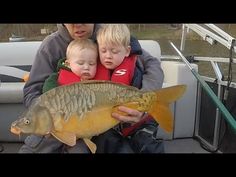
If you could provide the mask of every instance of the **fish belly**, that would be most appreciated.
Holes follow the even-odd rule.
[[[79,138],[89,138],[100,134],[108,130],[113,127],[119,123],[119,121],[112,117],[111,118],[112,107],[110,106],[104,106],[102,107],[94,108],[93,111],[88,111],[90,112],[85,113],[83,117],[79,117],[79,116],[75,114],[71,116],[68,120],[69,121],[64,122],[63,129],[62,131],[71,132],[75,133],[78,139]]]

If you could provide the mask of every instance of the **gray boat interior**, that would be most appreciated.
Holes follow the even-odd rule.
[[[236,59],[232,58],[216,57],[205,57],[195,56],[192,63],[186,63],[181,55],[177,56],[171,55],[162,55],[160,46],[158,42],[153,40],[139,40],[142,48],[161,61],[161,66],[164,72],[164,82],[163,87],[171,86],[181,84],[187,85],[187,90],[183,97],[171,105],[171,109],[173,114],[174,124],[174,128],[171,133],[167,133],[161,128],[158,133],[158,138],[163,139],[165,143],[165,151],[168,153],[186,153],[225,152],[231,152],[235,153],[236,143],[236,121],[231,115],[236,115],[236,106],[235,102],[236,92],[236,83],[223,80],[222,72],[218,64],[226,63],[227,64],[236,64]],[[16,42],[0,43],[0,136],[0,145],[3,144],[5,152],[16,152],[19,147],[23,142],[26,135],[19,137],[10,132],[10,126],[12,122],[16,120],[25,109],[22,103],[23,99],[23,88],[25,83],[23,79],[30,71],[36,52],[42,41],[24,41],[22,42]],[[191,30],[201,36],[203,40],[211,45],[221,44],[232,52],[236,53],[236,39],[229,35],[213,24],[183,24],[182,29],[182,35],[180,49],[183,52],[187,33]],[[211,89],[216,96],[215,102],[224,103],[226,110],[222,111],[222,106],[216,106],[208,92],[202,88],[204,87],[197,77],[199,66],[194,61],[200,61],[209,62],[215,74],[214,78],[203,76],[199,76]],[[223,101],[225,91],[228,86],[229,92],[227,102]],[[220,116],[228,111],[231,112],[226,116]]]
[[[25,135],[20,138],[9,131],[11,123],[17,119],[18,117],[25,109],[22,103],[23,97],[23,88],[25,83],[23,79],[24,75],[28,73],[33,62],[35,54],[41,43],[41,41],[37,41],[33,42],[22,42],[0,43],[0,59],[1,63],[0,68],[0,80],[1,78],[0,90],[0,142],[23,142]],[[165,75],[163,87],[166,87],[179,84],[187,84],[187,91],[181,99],[171,105],[174,119],[174,131],[169,134],[162,130],[159,131],[158,137],[162,139],[169,140],[180,138],[192,138],[194,134],[194,130],[196,106],[197,85],[197,81],[188,69],[184,63],[180,62],[166,61],[162,61],[161,64]],[[161,50],[158,42],[151,40],[139,40],[140,43],[143,49],[147,51],[158,59],[161,59]],[[196,69],[198,68],[196,64],[191,65]]]

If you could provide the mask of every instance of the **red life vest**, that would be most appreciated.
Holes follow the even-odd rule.
[[[122,83],[128,85],[130,85],[131,84],[134,73],[135,66],[136,64],[136,60],[137,56],[136,55],[132,55],[130,56],[125,58],[121,64],[116,68],[115,68],[113,72],[110,70],[106,68],[99,62],[98,61],[97,71],[94,79],[92,80],[110,80],[114,82]],[[66,85],[81,81],[80,77],[76,75],[72,72],[65,69],[61,69],[59,70],[58,79],[58,84],[61,85]]]
[[[74,73],[68,70],[64,69],[61,68],[59,71],[58,75],[58,79],[57,81],[59,85],[68,85],[74,83],[79,82],[81,81],[79,76],[75,75]]]

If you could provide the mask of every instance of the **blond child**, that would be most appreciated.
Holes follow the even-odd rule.
[[[109,24],[101,26],[97,33],[97,41],[98,45],[100,62],[97,69],[96,78],[100,79],[109,80],[116,82],[122,83],[128,85],[132,85],[141,88],[142,78],[143,72],[138,66],[136,67],[137,54],[143,53],[140,46],[135,46],[131,51],[130,40],[130,32],[126,24]],[[118,153],[159,153],[164,151],[162,142],[156,139],[155,135],[156,136],[158,124],[149,116],[144,113],[138,112],[139,116],[136,117],[143,117],[141,121],[135,121],[139,123],[132,124],[127,121],[121,123],[116,127],[104,133],[103,138],[103,141],[101,141],[100,137],[94,137],[93,140],[97,145],[97,152]],[[113,117],[114,116],[120,117],[122,121],[126,118],[131,118],[128,116],[124,116],[113,113]],[[122,106],[121,111],[126,108]],[[108,137],[104,139],[104,136]]]

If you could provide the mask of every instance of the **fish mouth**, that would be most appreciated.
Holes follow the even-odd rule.
[[[11,126],[11,129],[10,130],[13,134],[20,135],[21,131],[20,128],[19,128],[15,126]]]

